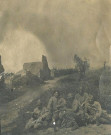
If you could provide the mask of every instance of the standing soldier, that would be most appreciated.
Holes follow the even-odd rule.
[[[53,95],[49,100],[47,108],[48,108],[50,115],[51,116],[54,128],[55,132],[56,130],[56,124],[59,118],[58,107],[57,109],[59,98],[59,92],[58,91],[54,91]]]

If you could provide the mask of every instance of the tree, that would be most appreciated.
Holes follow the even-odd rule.
[[[80,74],[80,78],[81,77],[85,76],[87,70],[89,69],[90,65],[87,59],[85,57],[85,60],[83,60],[78,56],[75,54],[74,57],[74,61],[76,65],[75,66],[75,67]]]

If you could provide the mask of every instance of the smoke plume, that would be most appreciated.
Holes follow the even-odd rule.
[[[81,58],[87,57],[90,61],[91,67],[99,67],[103,65],[104,61],[108,61],[109,57],[108,52],[111,40],[110,36],[111,34],[111,26],[110,28],[111,20],[111,10],[110,8],[111,4],[110,0],[50,0],[8,0],[0,0],[0,52],[3,58],[2,61],[7,71],[17,71],[21,69],[24,62],[35,61],[40,60],[42,54],[46,54],[48,57],[50,66],[61,67],[73,67],[73,58],[74,54],[78,54]],[[104,45],[107,49],[104,53]]]

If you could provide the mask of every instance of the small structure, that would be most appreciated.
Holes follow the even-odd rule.
[[[36,62],[24,63],[23,68],[23,72],[24,70],[27,74],[27,71],[30,71],[33,75],[37,75],[39,77],[44,80],[48,80],[51,76],[51,72],[49,68],[46,56],[43,55],[42,58],[42,62]]]

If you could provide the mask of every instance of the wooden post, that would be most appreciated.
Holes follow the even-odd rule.
[[[104,61],[104,71],[106,68],[106,61]]]

